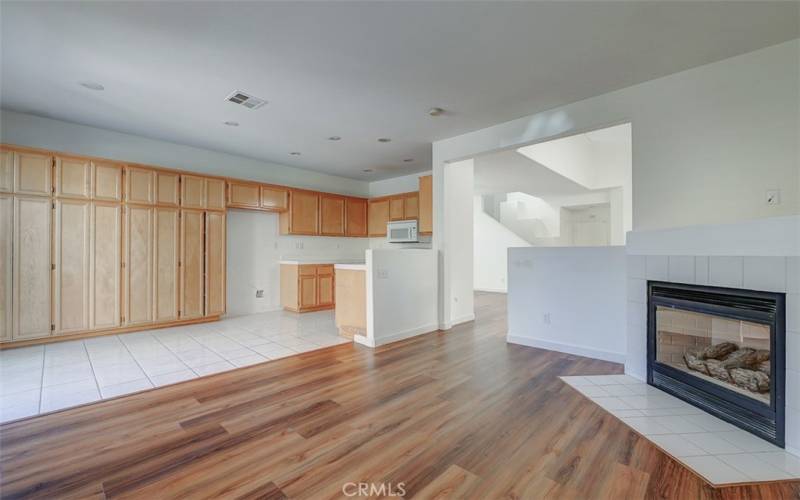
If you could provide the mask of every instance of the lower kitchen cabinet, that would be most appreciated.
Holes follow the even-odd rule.
[[[281,264],[280,285],[281,305],[284,309],[296,312],[302,312],[334,308],[334,268],[332,264]]]

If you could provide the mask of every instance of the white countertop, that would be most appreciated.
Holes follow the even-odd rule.
[[[333,267],[337,270],[345,270],[366,271],[366,264],[362,263],[363,264],[337,264]]]
[[[358,264],[362,265],[366,262],[362,259],[332,258],[297,257],[290,258],[280,259],[279,264],[293,265],[314,264]]]

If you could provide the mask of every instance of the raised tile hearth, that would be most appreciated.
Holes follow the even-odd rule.
[[[560,377],[563,381],[614,416],[714,486],[728,486],[741,483],[746,483],[800,479],[800,457],[791,454],[776,446],[635,378],[625,375],[604,375],[600,376],[576,376]]]

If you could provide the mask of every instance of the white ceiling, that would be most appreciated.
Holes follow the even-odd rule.
[[[431,142],[798,37],[798,2],[733,2],[267,2],[2,2],[0,19],[2,68],[0,102],[4,108],[371,181],[429,169]],[[232,90],[242,90],[270,101],[262,109],[251,111],[223,100]],[[78,81],[100,82],[107,90],[98,93],[79,86]],[[426,111],[436,105],[450,112],[434,119]],[[378,137],[392,137],[392,143],[378,144]],[[240,127],[223,126],[227,120],[239,121]],[[341,142],[326,141],[332,135],[342,136]]]

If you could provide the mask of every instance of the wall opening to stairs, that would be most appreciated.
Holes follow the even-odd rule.
[[[563,247],[624,245],[626,232],[632,228],[632,147],[631,124],[627,123],[557,139],[478,156],[473,159],[474,178],[473,209],[474,215],[473,238],[473,277],[475,290],[502,292],[507,290],[507,248],[531,246]]]

